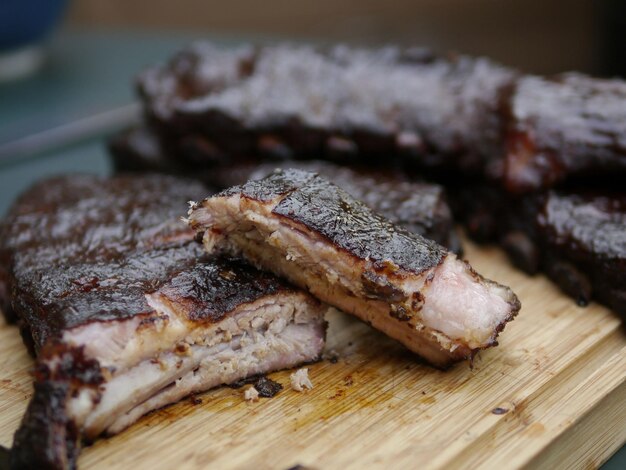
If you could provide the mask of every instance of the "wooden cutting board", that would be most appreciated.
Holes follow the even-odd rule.
[[[395,343],[341,313],[331,314],[327,350],[339,358],[308,366],[315,389],[303,394],[289,389],[289,371],[271,375],[286,388],[274,398],[252,403],[244,402],[241,389],[220,388],[200,395],[201,405],[187,400],[149,415],[118,436],[101,440],[83,451],[78,464],[81,469],[117,469],[230,468],[285,469],[298,464],[318,469],[409,468],[591,468],[599,465],[626,441],[626,335],[617,317],[598,305],[580,309],[543,277],[530,278],[512,268],[499,250],[466,244],[468,260],[484,275],[512,286],[522,300],[522,312],[501,336],[500,347],[481,353],[472,369],[465,363],[443,373],[419,362]],[[32,392],[28,372],[32,365],[15,327],[0,324],[0,444],[8,447]]]

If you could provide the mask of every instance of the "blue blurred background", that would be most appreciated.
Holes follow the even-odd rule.
[[[46,36],[59,20],[67,4],[67,0],[1,0],[0,5],[0,51],[7,51],[36,43]]]

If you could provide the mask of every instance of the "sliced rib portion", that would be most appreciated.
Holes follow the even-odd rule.
[[[313,173],[296,170],[277,171],[266,178],[232,188],[192,206],[189,220],[190,226],[202,234],[206,251],[241,255],[258,266],[271,271],[310,291],[316,297],[358,317],[402,343],[434,364],[442,367],[470,356],[478,350],[494,345],[498,334],[520,309],[519,301],[510,289],[483,278],[467,264],[434,242],[395,226],[333,184]]]
[[[16,437],[13,452],[14,466],[32,468],[65,468],[74,466],[81,440],[119,432],[150,411],[176,401],[189,394],[254,375],[291,367],[318,359],[325,340],[324,305],[307,294],[238,260],[207,257],[194,239],[195,235],[177,216],[187,200],[207,191],[201,185],[186,180],[162,176],[104,178],[70,177],[44,181],[25,194],[14,207],[5,226],[9,236],[4,242],[3,259],[8,259],[13,309],[24,331],[28,331],[37,352],[35,395]]]

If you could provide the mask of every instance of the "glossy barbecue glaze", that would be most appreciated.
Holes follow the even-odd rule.
[[[612,190],[603,191],[574,189],[554,190],[515,198],[503,196],[497,187],[484,185],[479,188],[472,185],[453,194],[455,212],[467,228],[470,236],[482,242],[498,242],[503,246],[516,266],[531,274],[543,271],[580,305],[585,305],[594,299],[606,304],[622,316],[626,315],[624,300],[626,288],[626,198],[623,192]]]
[[[34,186],[17,201],[3,223],[1,257],[4,268],[10,273],[15,303],[19,304],[21,324],[31,330],[36,346],[40,347],[50,337],[58,338],[64,329],[84,325],[93,321],[107,321],[126,318],[153,311],[146,303],[143,293],[154,289],[173,274],[195,263],[193,235],[178,219],[181,203],[207,191],[203,185],[188,181],[184,184],[174,177],[150,176],[142,178],[123,177],[110,180],[89,176],[69,176],[46,180]]]
[[[515,76],[514,72],[484,59],[458,55],[438,56],[425,49],[389,47],[366,49],[338,46],[323,50],[309,46],[281,45],[261,47],[243,46],[232,49],[223,49],[208,43],[197,43],[173,57],[167,65],[148,69],[139,77],[138,84],[150,120],[164,140],[177,150],[176,155],[189,160],[217,163],[236,156],[267,155],[280,159],[307,155],[344,161],[387,161],[391,157],[415,158],[421,165],[477,169],[498,148],[501,128],[498,114],[501,98]]]

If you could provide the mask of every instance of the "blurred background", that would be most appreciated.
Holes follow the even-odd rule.
[[[178,49],[197,38],[206,38],[229,44],[245,41],[290,41],[342,42],[372,45],[390,43],[427,45],[440,50],[455,50],[476,55],[486,55],[497,61],[532,73],[550,74],[568,70],[576,70],[600,76],[626,76],[626,0],[545,0],[537,3],[524,0],[319,0],[312,2],[297,0],[232,0],[225,2],[193,0],[0,0],[0,186],[3,190],[0,212],[9,204],[12,195],[36,177],[62,168],[103,172],[108,171],[108,163],[102,141],[111,133],[133,124],[140,116],[133,89],[133,76],[146,65],[164,60]]]
[[[259,34],[306,40],[341,41],[375,44],[391,42],[406,44],[423,44],[446,50],[452,49],[474,54],[487,55],[501,62],[538,73],[551,73],[572,69],[607,74],[623,69],[613,62],[613,54],[624,51],[623,47],[609,47],[626,26],[625,2],[612,0],[547,0],[543,1],[513,0],[502,1],[494,0],[318,0],[314,2],[291,0],[258,2],[253,0],[233,0],[226,2],[195,0],[180,0],[173,2],[166,0],[80,0],[71,4],[67,25],[79,27],[136,28],[194,30],[200,33]]]

